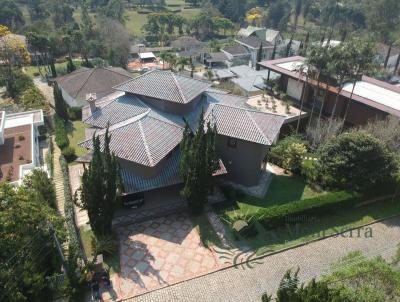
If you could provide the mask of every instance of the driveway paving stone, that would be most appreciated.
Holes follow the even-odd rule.
[[[386,260],[391,260],[397,249],[397,245],[400,241],[400,218],[398,217],[370,225],[373,234],[372,238],[353,236],[353,238],[341,236],[332,237],[279,253],[232,267],[221,270],[170,286],[149,292],[145,294],[125,300],[123,302],[174,302],[178,301],[189,302],[232,302],[260,302],[262,293],[266,291],[270,293],[275,293],[282,277],[286,270],[290,268],[300,268],[299,276],[301,283],[329,272],[330,265],[346,255],[352,251],[359,250],[369,256],[382,255]],[[191,257],[186,267],[194,273],[204,265],[204,258],[201,265]]]

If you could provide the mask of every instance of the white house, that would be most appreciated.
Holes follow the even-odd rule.
[[[35,168],[41,166],[40,159],[39,139],[38,141],[39,132],[38,127],[44,125],[43,110],[32,111],[9,114],[1,110],[0,114],[0,181],[5,180],[15,185],[19,185],[25,175]]]

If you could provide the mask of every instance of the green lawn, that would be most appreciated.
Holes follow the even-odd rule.
[[[308,221],[302,221],[292,222],[275,229],[267,229],[258,222],[254,222],[258,233],[254,238],[235,238],[231,227],[225,219],[223,219],[229,239],[234,246],[249,246],[258,254],[263,254],[309,241],[316,238],[333,234],[340,232],[346,229],[354,228],[370,222],[396,214],[400,214],[400,204],[399,200],[393,203],[390,199],[361,207],[328,213],[324,216],[304,217]],[[303,182],[301,178],[290,176],[281,176],[275,175],[267,193],[263,198],[259,198],[247,195],[241,192],[226,188],[224,190],[230,200],[234,201],[234,205],[217,211],[221,218],[228,216],[232,218],[236,213],[251,214],[260,209],[292,202],[298,200],[313,198],[323,194],[332,194],[328,192],[317,192]],[[381,195],[377,193],[376,197]],[[364,234],[363,230],[360,234]]]
[[[83,155],[87,153],[88,151],[84,148],[78,146],[78,143],[83,141],[84,139],[85,141],[85,131],[86,125],[81,121],[72,121],[67,124],[67,129],[68,137],[70,141],[70,147],[71,145],[74,149],[75,147],[75,152],[78,157]]]
[[[340,212],[332,213],[327,213],[327,215],[322,217],[309,217],[310,221],[308,222],[288,224],[279,228],[271,230],[267,230],[260,224],[256,222],[256,227],[258,231],[258,235],[253,238],[249,239],[240,238],[239,240],[235,240],[229,226],[225,224],[230,241],[237,245],[246,245],[251,247],[259,255],[268,253],[326,236],[339,233],[352,228],[355,228],[378,219],[381,219],[396,214],[400,214],[400,203],[397,199],[394,203],[390,199],[369,205]],[[367,227],[360,230],[360,236],[361,240],[366,237]],[[353,237],[358,236],[358,233],[353,231],[352,234]],[[350,232],[346,232],[343,236],[350,237]]]
[[[301,178],[293,176],[275,175],[274,176],[266,195],[264,197],[260,198],[248,195],[238,192],[236,199],[238,207],[241,211],[250,213],[255,212],[259,209],[274,205],[278,205],[298,200],[312,198],[325,193],[326,192],[318,192],[314,190],[304,182]]]

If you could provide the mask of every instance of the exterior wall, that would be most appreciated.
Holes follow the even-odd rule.
[[[169,113],[176,115],[184,115],[188,113],[194,109],[197,104],[201,99],[202,95],[197,96],[196,98],[189,103],[186,104],[176,103],[168,101],[152,98],[144,96],[138,95],[138,96],[141,100],[149,105],[154,107],[164,112]]]
[[[228,172],[228,178],[233,181],[248,186],[254,185],[258,183],[261,173],[261,168],[262,162],[268,150],[268,146],[260,145],[262,144],[253,143],[238,139],[236,139],[236,148],[229,147],[228,142],[229,138],[227,136],[217,135],[216,142],[216,148]]]

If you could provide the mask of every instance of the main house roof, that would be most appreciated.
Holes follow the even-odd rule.
[[[60,87],[68,93],[72,98],[80,100],[85,100],[88,93],[96,93],[99,98],[113,92],[112,87],[127,81],[132,78],[130,74],[122,68],[112,67],[105,67],[87,68],[83,67],[69,74],[56,78],[56,81]]]
[[[104,141],[104,129],[109,123],[111,139],[110,147],[117,157],[142,165],[150,167],[155,166],[178,146],[181,141],[185,124],[184,118],[193,130],[197,130],[200,114],[203,109],[205,113],[205,119],[216,125],[219,134],[236,138],[259,144],[270,145],[274,142],[286,117],[275,114],[264,113],[252,110],[246,103],[247,99],[216,90],[207,89],[201,96],[201,100],[191,112],[185,116],[177,115],[161,111],[148,104],[140,95],[136,94],[113,93],[113,97],[105,97],[96,101],[96,110],[91,114],[88,106],[83,107],[84,122],[98,129],[96,133]],[[91,137],[88,137],[86,141],[82,142],[81,146],[89,149],[93,149]],[[151,90],[153,82],[149,82],[146,87]],[[160,75],[170,77],[169,73],[164,73]],[[146,75],[158,74],[151,72]],[[201,81],[195,81],[202,83],[206,83]]]
[[[211,83],[194,79],[183,75],[176,74],[170,71],[152,70],[140,76],[120,85],[113,87],[117,90],[126,92],[132,94],[178,103],[185,104],[190,102],[205,91],[211,86]]]

